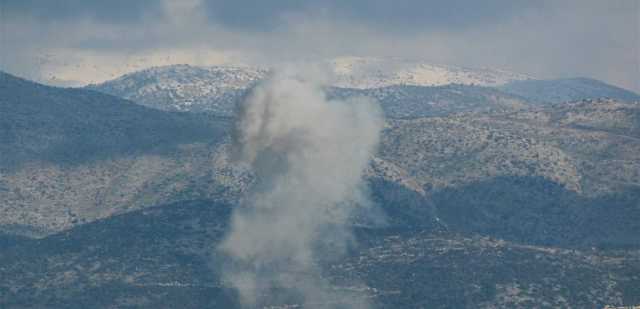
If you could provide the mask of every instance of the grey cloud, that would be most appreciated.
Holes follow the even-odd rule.
[[[43,0],[1,0],[0,7],[3,16],[16,17],[18,16],[36,18],[42,21],[59,21],[63,20],[87,18],[103,22],[135,22],[146,16],[158,16],[162,14],[162,1],[158,0],[110,0],[106,1],[98,0],[57,0],[53,1]]]
[[[213,0],[202,2],[212,22],[221,24],[233,28],[252,31],[269,31],[283,25],[287,15],[301,15],[315,14],[322,15],[326,18],[345,20],[362,23],[387,31],[391,30],[395,31],[399,30],[411,33],[419,32],[425,28],[434,29],[463,29],[485,23],[492,23],[506,19],[524,10],[535,8],[544,8],[544,2],[517,0],[498,0],[476,1],[454,0],[447,1],[419,0],[399,0],[395,1],[377,0],[362,0],[342,1],[338,0],[320,1],[296,1],[292,0],[258,1],[243,0],[229,1]]]
[[[225,0],[203,0],[201,4],[213,24],[220,24],[233,29],[255,31],[269,31],[283,25],[284,16],[302,14],[323,14],[328,18],[334,18],[355,21],[385,29],[401,29],[407,31],[407,27],[420,28],[465,28],[484,23],[498,21],[516,14],[520,11],[535,7],[544,8],[544,3],[520,0],[489,0],[480,2],[460,0],[441,1],[427,0],[399,0],[395,1],[375,0],[363,0],[341,1],[337,0],[319,1],[280,0],[266,1],[242,0],[231,1]],[[46,21],[56,21],[83,18],[93,19],[104,22],[135,22],[146,16],[161,17],[164,2],[160,0],[113,0],[109,1],[93,0],[60,0],[56,1],[36,0],[3,0],[0,4],[3,14],[10,16],[24,16],[37,18]]]

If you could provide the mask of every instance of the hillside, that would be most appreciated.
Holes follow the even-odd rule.
[[[456,230],[535,244],[585,246],[635,246],[639,242],[631,236],[637,232],[640,209],[637,200],[640,177],[640,142],[637,138],[639,105],[609,100],[592,100],[537,108],[504,109],[401,119],[388,119],[382,135],[382,142],[366,173],[373,197],[386,213],[395,213],[389,224],[420,227],[447,226]],[[29,161],[17,168],[4,171],[0,180],[0,198],[3,204],[1,220],[2,229],[15,234],[40,237],[114,215],[156,205],[195,199],[206,199],[235,203],[253,180],[252,173],[230,161],[228,130],[231,122],[217,118],[214,128],[200,139],[171,140],[173,148],[144,148],[147,144],[155,145],[154,135],[141,135],[143,145],[109,157],[66,162],[50,161]],[[93,128],[89,122],[84,132],[91,140],[100,140],[101,127]],[[15,152],[27,153],[28,145],[36,144],[25,136],[15,147]],[[176,114],[135,107],[141,110],[150,111],[163,117],[197,117],[189,114]],[[597,235],[586,231],[600,228],[605,224],[609,227]],[[472,223],[463,215],[478,212]],[[167,138],[177,134],[171,129]],[[615,212],[608,211],[609,207],[617,207]],[[172,122],[161,122],[171,128]],[[64,91],[44,87],[48,91]]]
[[[487,112],[507,110],[515,111],[531,106],[530,102],[524,98],[502,92],[494,88],[457,84],[429,87],[425,86],[412,86],[400,85],[369,89],[337,88],[327,88],[327,94],[329,98],[343,98],[361,96],[372,98],[379,102],[387,118],[416,118],[436,116],[446,116],[452,114],[470,112]]]
[[[589,99],[609,98],[629,102],[633,102],[640,101],[640,95],[624,89],[607,84],[597,80],[586,78],[568,78],[566,79],[538,80],[531,79],[527,80],[513,81],[498,87],[503,91],[526,98],[532,101],[543,103],[557,103]]]
[[[152,68],[124,75],[116,79],[97,85],[91,85],[86,88],[99,91],[134,101],[145,106],[162,110],[173,111],[212,112],[222,116],[232,116],[235,110],[235,102],[241,98],[246,90],[267,74],[266,70],[244,67],[198,67],[186,65],[173,65],[169,66]]]
[[[487,237],[457,235],[435,231],[408,229],[360,229],[355,229],[358,245],[348,255],[338,259],[328,256],[318,261],[337,290],[349,290],[384,308],[438,308],[583,307],[631,304],[638,303],[640,251],[580,250],[525,245]],[[194,308],[213,307],[238,308],[234,291],[220,278],[219,269],[223,260],[213,252],[225,231],[229,214],[229,206],[208,201],[191,201],[139,211],[102,220],[42,239],[20,243],[10,250],[0,251],[0,304],[3,308],[42,307],[84,308],[89,307],[131,307],[142,308],[173,307]],[[295,300],[285,299],[265,305],[280,308],[296,306]],[[337,298],[332,303],[347,304],[349,300]]]
[[[397,59],[386,59],[349,57],[325,61],[324,66],[333,74],[330,85],[343,89],[342,93],[371,95],[381,100],[384,105],[389,103],[389,110],[401,117],[410,112],[408,108],[399,106],[398,102],[416,104],[433,104],[434,100],[440,103],[443,98],[447,102],[438,106],[423,106],[418,115],[428,114],[432,109],[435,114],[449,113],[461,110],[475,110],[520,103],[511,103],[506,101],[520,101],[524,99],[481,86],[498,86],[514,80],[528,79],[524,75],[489,69],[469,69],[450,66],[439,66],[420,62]],[[207,112],[222,116],[230,116],[234,114],[236,104],[254,84],[264,78],[269,73],[267,69],[247,67],[201,67],[186,65],[172,65],[147,69],[127,74],[116,79],[99,84],[87,86],[88,88],[131,100],[145,106],[170,111]],[[483,99],[479,102],[472,102],[473,97]],[[458,103],[462,106],[455,106],[451,103]],[[489,106],[480,106],[487,102]]]
[[[2,115],[0,137],[0,151],[4,154],[0,160],[0,168],[14,168],[28,162],[46,162],[75,164],[93,160],[110,158],[142,152],[159,152],[172,150],[177,144],[213,140],[220,126],[217,122],[204,116],[163,112],[143,107],[130,101],[97,92],[85,90],[49,87],[28,81],[0,72],[0,115]]]
[[[404,181],[422,189],[435,205],[439,218],[448,226],[530,243],[586,245],[590,243],[615,245],[639,244],[632,235],[640,231],[640,205],[638,195],[640,191],[640,141],[633,132],[639,123],[636,115],[640,109],[639,105],[607,100],[579,102],[523,111],[488,114],[472,114],[397,120],[389,120],[383,138],[378,157],[404,172]]]
[[[593,79],[582,78],[547,80],[538,80],[522,75],[491,69],[466,69],[449,66],[439,66],[420,62],[398,59],[345,57],[326,61],[325,65],[333,74],[326,91],[329,97],[367,96],[374,98],[380,102],[387,116],[391,118],[413,118],[431,116],[441,116],[462,112],[482,112],[502,110],[516,110],[532,106],[591,99],[609,98],[626,102],[640,101],[640,95]],[[234,116],[237,105],[254,85],[267,76],[269,70],[249,67],[201,67],[185,65],[172,65],[152,68],[127,74],[116,79],[99,84],[87,86],[87,88],[131,100],[144,106],[167,111],[186,111],[228,117]]]
[[[394,58],[350,57],[341,57],[326,61],[335,76],[335,87],[365,89],[386,87],[393,85],[430,86],[441,86],[451,84],[486,86],[499,86],[513,81],[526,80],[532,78],[525,75],[497,69],[481,68],[468,68],[446,65],[438,65],[422,61]]]
[[[215,156],[211,148],[218,144],[229,127],[227,120],[200,115],[180,113],[170,113],[144,107],[122,99],[89,90],[54,88],[34,83],[4,73],[0,75],[0,185],[0,229],[27,235],[41,235],[50,229],[58,230],[93,219],[108,216],[138,205],[151,205],[184,194],[184,173],[191,174],[199,168],[198,172],[213,179],[219,174],[200,167],[213,165],[206,161]],[[214,181],[209,179],[199,185]]]
[[[379,97],[389,116],[386,121],[379,148],[365,172],[365,179],[375,211],[383,220],[372,220],[371,213],[355,213],[349,221],[358,244],[344,257],[318,260],[326,277],[337,287],[368,298],[386,308],[573,307],[638,304],[640,230],[640,104],[607,99],[530,106],[520,99],[486,87],[452,85],[432,88],[405,86],[363,90],[330,88],[333,96],[369,95]],[[234,291],[219,278],[220,257],[212,250],[227,230],[228,215],[255,180],[252,172],[234,162],[230,148],[232,119],[197,113],[176,113],[147,108],[122,99],[88,90],[52,88],[4,74],[2,78],[0,132],[2,151],[0,174],[0,277],[0,307],[175,307],[198,308],[210,306],[237,308]],[[273,306],[296,306],[295,300],[282,299]],[[428,108],[414,102],[433,100]],[[440,107],[460,108],[454,113]]]

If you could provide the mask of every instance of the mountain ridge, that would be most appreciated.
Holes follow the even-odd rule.
[[[441,86],[451,84],[457,84],[483,86],[499,86],[512,81],[529,79],[533,77],[503,70],[487,68],[468,68],[449,65],[439,65],[423,61],[411,60],[399,58],[349,57],[340,57],[327,61],[335,76],[335,86],[346,88],[364,89],[379,88],[394,85],[429,86]]]
[[[632,274],[640,268],[640,250],[581,249],[523,244],[484,236],[405,228],[399,229],[377,229],[353,228],[358,243],[343,257],[319,257],[318,263],[327,279],[337,290],[346,289],[361,295],[386,308],[416,308],[425,302],[434,307],[478,308],[513,307],[551,307],[627,305],[640,301],[637,295],[639,278]],[[213,250],[225,233],[231,207],[203,199],[159,206],[111,217],[41,239],[17,242],[11,250],[0,251],[0,276],[0,305],[7,308],[19,308],[25,306],[78,308],[87,307],[124,307],[155,308],[162,306],[239,308],[234,291],[222,277],[219,269],[224,259]],[[298,305],[295,300],[278,299],[271,306],[293,307]]]
[[[10,162],[11,157],[3,156],[1,164],[15,167],[0,173],[0,199],[3,203],[1,222],[5,230],[39,237],[116,214],[160,204],[188,199],[215,199],[228,202],[236,201],[253,182],[251,172],[233,164],[231,148],[232,119],[214,118],[198,113],[174,113],[150,109],[109,96],[97,95],[115,101],[96,102],[109,111],[102,121],[118,127],[112,128],[89,120],[96,116],[83,112],[85,101],[75,99],[77,95],[93,97],[97,93],[80,90],[42,87],[42,96],[30,101],[34,91],[27,88],[17,91],[30,96],[13,96],[4,91],[3,107],[7,109],[0,133],[15,160],[25,160],[26,164],[20,167]],[[373,185],[382,204],[397,205],[408,215],[394,224],[408,224],[412,214],[421,216],[423,223],[429,225],[441,218],[429,199],[443,190],[468,187],[502,177],[539,177],[568,189],[567,193],[591,196],[607,195],[640,184],[640,162],[637,157],[639,150],[640,105],[611,100],[593,100],[529,108],[485,110],[405,118],[388,118],[382,133],[381,144],[365,173],[365,179]],[[41,158],[16,154],[27,153],[52,133],[74,145],[76,136],[83,137],[79,145],[86,145],[87,160],[71,160],[82,156],[77,147],[67,149],[72,156],[61,156],[68,161],[52,160],[46,152],[40,152]],[[118,118],[124,112],[149,122],[148,126],[122,121],[109,121],[111,112]],[[67,101],[67,111],[59,107],[50,114],[42,103]],[[31,105],[26,119],[15,102]],[[140,131],[140,143],[130,140],[130,133]],[[75,121],[64,120],[67,114],[79,113]],[[21,128],[21,138],[15,138],[12,127]],[[175,139],[176,130],[185,132],[185,139]],[[63,124],[74,130],[51,130]],[[523,193],[536,188],[514,187]],[[101,142],[114,144],[112,153]],[[147,133],[158,125],[157,135]],[[456,91],[457,86],[444,86]]]
[[[355,240],[344,257],[322,256],[316,262],[335,289],[352,291],[385,308],[438,307],[448,308],[579,307],[638,304],[639,300],[640,238],[640,104],[603,98],[537,105],[488,87],[449,85],[437,88],[405,86],[371,89],[348,89],[346,96],[368,95],[377,98],[389,108],[378,148],[363,176],[373,209],[385,220],[373,220],[370,213],[356,211],[347,221]],[[233,160],[232,117],[213,117],[206,113],[168,112],[142,106],[130,101],[84,89],[53,88],[0,74],[0,172],[0,255],[0,308],[164,307],[239,307],[236,293],[219,275],[222,257],[214,251],[227,229],[230,214],[254,184],[256,175]],[[279,299],[269,306],[297,307],[297,300]]]
[[[583,78],[551,80],[538,80],[525,75],[490,69],[469,69],[450,66],[439,66],[416,61],[361,58],[340,58],[324,62],[330,71],[327,88],[329,95],[337,93],[371,96],[382,101],[383,107],[401,115],[392,113],[387,116],[407,117],[412,112],[416,112],[414,116],[421,116],[433,110],[437,116],[451,112],[488,110],[501,106],[518,107],[606,97],[626,101],[640,101],[640,96],[632,92],[591,79]],[[249,93],[253,86],[269,74],[269,70],[255,67],[239,66],[222,66],[202,67],[186,65],[170,65],[133,72],[104,83],[86,86],[87,88],[118,96],[152,108],[171,111],[205,112],[227,117],[234,116],[237,103]],[[447,103],[445,109],[441,106],[426,106],[426,104],[440,103],[448,101],[455,101],[459,106]],[[419,104],[426,110],[414,110]],[[482,98],[481,102],[469,101],[475,98]],[[399,101],[411,107],[398,105]],[[393,107],[383,105],[390,102]],[[457,93],[450,91],[457,87]],[[442,99],[434,101],[438,96]]]
[[[585,99],[592,99],[607,98],[621,100],[629,102],[635,102],[640,101],[640,95],[629,90],[614,86],[595,79],[582,77],[570,78],[543,80],[532,79],[528,80],[515,81],[499,86],[498,88],[508,93],[525,97],[537,102],[544,103],[557,103],[575,101]]]

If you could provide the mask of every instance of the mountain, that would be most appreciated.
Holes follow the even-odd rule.
[[[345,98],[355,96],[367,96],[379,101],[387,117],[398,118],[434,116],[440,116],[459,112],[486,111],[504,109],[518,109],[531,105],[527,99],[503,92],[495,88],[460,84],[451,84],[442,86],[418,86],[396,85],[379,88],[366,89],[327,87],[326,91],[329,98]],[[237,103],[241,101],[256,81],[249,82],[245,85],[234,88],[217,87],[217,81],[191,77],[186,71],[197,73],[204,69],[189,67],[178,75],[186,81],[184,85],[177,82],[168,87],[166,81],[161,85],[147,86],[141,80],[151,80],[157,71],[162,71],[161,75],[168,74],[176,69],[175,66],[134,73],[106,83],[88,88],[133,100],[145,106],[162,110],[173,111],[205,112],[214,115],[229,117],[234,115]],[[129,88],[125,88],[122,84],[127,84]],[[211,86],[218,90],[211,91]]]
[[[223,116],[233,115],[235,103],[255,82],[263,78],[267,72],[261,69],[246,67],[197,67],[186,65],[171,65],[162,67],[156,67],[124,75],[116,79],[97,85],[91,85],[86,88],[99,91],[134,101],[145,106],[168,111],[213,111],[217,114]]]
[[[521,111],[455,115],[409,119],[389,119],[383,135],[378,157],[405,173],[404,181],[422,189],[434,205],[439,219],[451,228],[471,230],[496,237],[536,244],[614,244],[619,245],[638,244],[631,235],[640,231],[640,225],[632,221],[640,219],[640,157],[640,142],[636,129],[640,123],[640,105],[609,100],[577,102]]]
[[[480,69],[431,64],[426,62],[395,58],[346,57],[342,57],[326,61],[328,65],[333,71],[336,80],[335,86],[346,88],[367,89],[384,87],[394,85],[430,86],[441,86],[451,84],[486,86],[499,86],[510,82],[530,79],[531,77],[524,75],[501,70],[484,68]]]
[[[46,161],[58,163],[75,163],[88,161],[141,151],[160,151],[170,149],[177,144],[205,140],[211,137],[216,127],[215,123],[207,121],[207,117],[189,114],[166,113],[144,107],[116,97],[88,90],[57,88],[41,85],[0,72],[0,113],[2,117],[2,130],[0,136],[0,151],[4,154],[0,162],[1,168],[10,168],[32,161]]]
[[[438,116],[462,112],[481,112],[510,109],[516,110],[531,106],[591,99],[610,98],[628,102],[640,101],[640,96],[632,92],[595,80],[583,78],[548,80],[536,80],[524,75],[489,69],[472,69],[434,65],[422,62],[390,58],[368,58],[346,57],[325,61],[324,65],[333,73],[333,80],[327,90],[328,97],[368,96],[377,99],[388,117],[395,118]],[[171,65],[134,72],[101,84],[88,86],[87,88],[131,100],[145,106],[167,111],[179,111],[202,112],[225,117],[233,116],[237,105],[254,85],[268,74],[268,70],[248,67],[198,67],[186,65]]]
[[[441,117],[429,117],[409,119],[388,119],[382,140],[379,157],[395,163],[425,185],[436,188],[470,182],[482,178],[503,175],[541,176],[559,183],[572,190],[586,194],[610,191],[621,185],[638,185],[639,149],[638,129],[640,125],[640,104],[608,100],[586,100],[577,102],[513,111],[502,111],[491,113],[480,113],[458,114]]]
[[[531,106],[529,101],[521,97],[505,93],[494,88],[478,86],[455,84],[429,87],[425,86],[416,86],[398,85],[379,88],[367,89],[341,88],[331,87],[326,90],[329,98],[343,98],[362,96],[372,98],[378,101],[387,118],[417,118],[435,116],[444,116],[457,113],[486,112],[504,110],[518,110]]]
[[[429,227],[443,225],[462,231],[539,245],[589,245],[634,246],[638,244],[633,236],[639,226],[633,222],[640,212],[636,197],[640,179],[639,104],[609,100],[591,100],[535,108],[503,109],[436,116],[387,119],[380,146],[365,175],[374,199],[390,217],[389,224],[399,226]],[[156,205],[199,199],[236,203],[253,181],[253,174],[230,160],[230,119],[187,113],[173,113],[149,109],[112,97],[85,90],[51,88],[13,78],[7,80],[23,83],[24,93],[39,94],[39,100],[23,100],[21,96],[12,96],[5,104],[7,118],[2,123],[4,128],[21,128],[20,138],[3,141],[4,146],[16,153],[27,153],[50,133],[59,131],[60,140],[71,141],[62,160],[44,160],[56,157],[44,151],[37,157],[21,156],[22,164],[2,171],[0,198],[3,206],[0,227],[13,234],[41,237],[110,216]],[[76,118],[84,120],[101,115],[102,120],[75,123],[67,118],[80,112],[82,101],[76,102],[76,96],[84,96],[100,103],[95,114],[78,114]],[[159,127],[139,127],[137,122],[119,122],[99,107],[116,109],[134,119],[142,119]],[[182,120],[198,129],[183,139],[175,138]],[[461,219],[461,214],[478,212],[478,219],[471,224]],[[158,132],[159,136],[140,133],[139,139],[132,143],[130,134],[121,132]],[[59,102],[56,113],[41,107],[42,102]],[[608,230],[592,236],[586,232],[597,228],[607,222]],[[82,145],[94,141],[83,156],[73,144]],[[80,128],[82,139],[75,141],[76,131],[57,128]],[[617,205],[617,212],[607,212],[608,205]],[[23,108],[29,107],[30,117],[24,117]],[[540,228],[548,231],[559,230],[563,233],[539,232]]]
[[[375,305],[386,308],[436,308],[595,307],[631,305],[639,302],[640,250],[583,250],[528,245],[482,236],[465,236],[452,233],[406,228],[399,229],[377,229],[353,228],[358,244],[343,257],[319,257],[326,279],[334,285],[336,290],[348,290],[367,298]],[[215,247],[225,234],[231,206],[204,200],[198,200],[160,206],[111,217],[41,239],[17,243],[9,250],[0,250],[0,306],[4,308],[118,308],[127,307],[146,308],[171,307],[194,308],[239,308],[235,291],[221,278],[220,271],[223,259],[215,253]],[[296,301],[284,298],[266,308],[294,308],[300,305]],[[333,305],[349,301],[338,298],[331,301]]]
[[[0,81],[0,151],[0,231],[11,234],[33,237],[41,237],[100,219],[146,207],[185,200],[202,199],[236,202],[253,179],[247,170],[230,162],[230,147],[231,119],[203,114],[170,112],[144,107],[122,99],[90,90],[54,88],[27,81],[4,73]],[[374,176],[381,181],[390,181],[399,177],[392,167]],[[402,184],[389,190],[400,193],[408,184]],[[379,160],[376,165],[390,167],[387,163]]]
[[[607,84],[597,80],[586,78],[569,78],[567,79],[539,80],[530,79],[526,80],[513,81],[498,87],[503,91],[526,98],[530,100],[542,103],[556,103],[574,101],[586,99],[608,98],[631,102],[640,101],[640,95],[624,89]]]
[[[379,98],[390,117],[386,119],[378,150],[364,174],[373,203],[385,218],[384,223],[367,222],[366,214],[356,214],[350,221],[358,244],[342,258],[319,261],[327,278],[339,288],[358,291],[384,308],[408,308],[601,307],[639,304],[640,253],[640,103],[611,99],[600,99],[537,105],[492,88],[463,85],[434,86],[395,86],[377,89],[327,89],[330,96],[370,95]],[[237,307],[235,293],[220,281],[215,245],[227,231],[229,214],[256,178],[250,171],[232,161],[230,133],[234,119],[201,113],[178,113],[144,107],[127,100],[89,90],[47,87],[2,73],[0,83],[0,221],[0,308],[164,307]],[[285,300],[273,306],[296,306]]]
[[[26,235],[37,236],[123,211],[133,206],[153,204],[183,194],[183,172],[212,164],[206,161],[216,155],[209,148],[217,146],[229,127],[228,120],[196,114],[166,112],[144,107],[122,99],[90,90],[55,88],[30,82],[5,73],[0,73],[0,170],[0,229]],[[213,173],[210,169],[200,168],[203,177],[215,178],[221,172]],[[214,181],[210,179],[201,181],[205,184]],[[193,160],[184,159],[190,157],[198,158]]]
[[[110,81],[96,85],[89,85],[88,88],[131,100],[145,106],[170,111],[207,112],[222,116],[233,116],[236,104],[254,84],[266,76],[268,71],[264,69],[245,67],[198,67],[186,65],[170,65],[172,66],[157,67],[131,73]],[[373,91],[374,94],[382,96],[388,101],[407,101],[408,97],[413,96],[417,99],[449,98],[450,102],[455,99],[453,92],[461,92],[458,96],[467,101],[483,90],[479,86],[496,86],[515,80],[527,79],[527,76],[495,70],[458,68],[451,66],[437,66],[420,62],[397,59],[353,58],[334,59],[323,63],[334,75],[333,86],[340,88],[351,88],[353,93]],[[510,99],[516,97],[496,90],[486,90],[487,94],[479,95],[484,97],[483,104],[490,95]],[[441,86],[458,84],[455,90]],[[466,107],[455,107],[451,111],[466,110]],[[396,96],[403,97],[392,98],[396,89],[400,89]],[[491,101],[495,106],[503,103]],[[442,106],[438,109],[450,110]],[[470,87],[465,89],[462,85]]]

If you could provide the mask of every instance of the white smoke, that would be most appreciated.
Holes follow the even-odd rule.
[[[356,307],[364,307],[366,302],[348,296],[350,304],[345,305],[344,295],[323,279],[316,260],[323,255],[339,254],[350,239],[347,223],[350,214],[361,196],[362,174],[377,146],[383,122],[379,106],[364,98],[341,101],[328,100],[322,89],[322,82],[313,76],[287,71],[274,74],[255,89],[242,106],[236,129],[236,145],[239,158],[251,166],[256,175],[256,187],[232,216],[230,231],[218,249],[232,260],[225,268],[224,277],[238,290],[242,304],[247,307],[261,306],[293,299],[307,305],[317,304]]]

